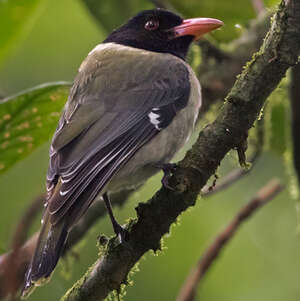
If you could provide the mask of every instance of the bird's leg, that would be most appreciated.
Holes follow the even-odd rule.
[[[116,220],[113,213],[111,205],[110,200],[107,193],[104,193],[103,196],[102,196],[108,212],[115,234],[120,238],[121,243],[126,241],[128,238],[128,231],[121,226]]]
[[[163,186],[171,190],[174,190],[169,184],[168,182],[170,177],[175,171],[177,167],[177,164],[175,163],[158,163],[153,165],[156,167],[162,170],[164,174],[162,179],[161,181]]]

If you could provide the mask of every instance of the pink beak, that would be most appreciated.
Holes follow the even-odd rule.
[[[221,21],[217,19],[209,18],[191,18],[193,19],[188,19],[184,20],[182,24],[178,26],[174,27],[175,35],[175,37],[178,37],[187,35],[191,35],[195,37],[195,39],[199,39],[201,37],[205,34],[220,27],[224,25],[225,24]]]

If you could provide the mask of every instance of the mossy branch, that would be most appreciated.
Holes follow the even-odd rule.
[[[206,127],[200,134],[196,143],[179,164],[178,168],[169,181],[174,190],[170,190],[163,187],[147,202],[139,204],[137,208],[137,219],[126,226],[129,232],[129,241],[120,244],[116,238],[110,239],[105,253],[75,285],[61,299],[65,301],[94,300],[102,300],[113,290],[119,290],[121,285],[126,283],[128,273],[146,251],[159,249],[162,236],[168,232],[171,225],[183,211],[194,204],[202,188],[215,172],[224,156],[232,149],[241,144],[260,112],[268,96],[276,87],[286,72],[288,68],[296,64],[300,51],[300,0],[284,0],[280,5],[272,20],[271,28],[267,35],[259,52],[255,54],[251,62],[247,64],[243,72],[238,78],[226,99],[224,107],[214,122]]]

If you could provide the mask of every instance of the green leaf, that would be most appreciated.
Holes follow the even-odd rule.
[[[46,0],[0,0],[0,64],[1,65],[7,56],[18,44],[26,35],[29,32],[38,16]]]
[[[66,101],[69,91],[70,83],[64,82],[58,82],[54,83],[49,83],[41,85],[0,101],[0,174],[2,174],[16,163],[30,154],[38,147],[50,139],[56,127],[62,109]]]

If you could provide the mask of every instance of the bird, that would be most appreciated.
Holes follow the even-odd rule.
[[[162,9],[153,9],[140,12],[111,33],[108,37],[91,51],[82,63],[75,78],[52,140],[49,153],[49,166],[46,179],[47,195],[40,233],[35,251],[25,276],[25,281],[22,293],[23,297],[27,297],[34,287],[42,284],[49,279],[58,261],[69,233],[72,228],[85,213],[97,196],[101,196],[106,206],[116,235],[120,237],[121,242],[127,239],[126,230],[115,220],[109,198],[109,193],[129,187],[135,187],[162,169],[166,175],[174,167],[170,162],[174,155],[188,140],[192,132],[201,104],[201,94],[200,85],[194,72],[186,61],[187,53],[192,42],[207,33],[222,26],[224,22],[211,18],[200,18],[184,19],[175,13]],[[164,175],[162,183],[166,183]]]

